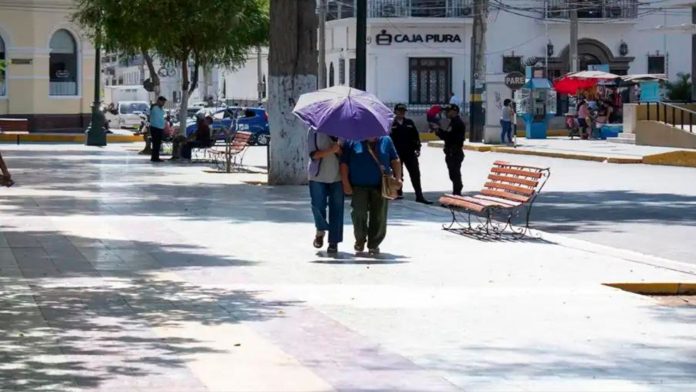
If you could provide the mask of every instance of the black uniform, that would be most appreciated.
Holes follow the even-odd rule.
[[[464,159],[464,154],[463,147],[465,136],[465,125],[460,116],[458,115],[451,119],[449,126],[446,131],[441,129],[437,131],[437,136],[445,142],[444,150],[446,163],[448,168],[450,180],[453,182],[453,194],[460,195],[463,188],[461,176],[461,165]]]
[[[415,191],[417,200],[424,200],[421,185],[421,178],[418,157],[420,155],[421,143],[418,131],[415,124],[411,119],[405,118],[402,123],[394,120],[391,131],[391,137],[396,149],[402,164],[402,174],[404,165],[409,173],[413,187]],[[399,196],[403,192],[399,190]]]

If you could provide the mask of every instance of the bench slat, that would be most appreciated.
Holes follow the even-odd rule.
[[[487,182],[485,185],[486,188],[494,190],[499,189],[516,193],[527,196],[534,194],[534,189],[523,187],[507,184],[499,182]]]
[[[496,161],[495,160],[494,165],[513,168],[519,168],[530,169],[540,171],[546,171],[550,169],[547,167],[541,167],[525,165],[515,164],[510,163],[506,161]]]
[[[531,178],[538,179],[542,178],[542,173],[538,172],[529,171],[525,170],[511,169],[499,167],[493,167],[490,172],[494,173],[505,174]]]
[[[530,180],[512,176],[505,176],[492,174],[488,176],[488,179],[495,181],[499,181],[522,185],[531,187],[535,187],[538,185],[538,181]]]
[[[486,206],[468,201],[461,197],[450,195],[444,195],[439,200],[440,204],[445,205],[443,206],[462,208],[478,212],[481,212],[486,209]]]
[[[485,189],[481,191],[481,194],[488,196],[498,197],[504,199],[515,201],[522,203],[524,203],[528,201],[530,197],[504,191]]]
[[[477,199],[491,201],[495,202],[507,207],[512,208],[520,206],[522,204],[521,202],[513,201],[496,197],[488,196],[480,194],[475,194],[477,195],[472,196]]]
[[[495,200],[485,199],[480,197],[476,197],[479,195],[475,195],[471,197],[463,197],[464,200],[474,203],[482,205],[486,207],[494,207],[511,208],[516,207],[509,202],[503,202]]]

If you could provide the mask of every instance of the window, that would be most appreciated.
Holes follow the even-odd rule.
[[[5,51],[5,45],[1,36],[0,39],[0,96],[6,95],[6,89],[5,85],[6,75],[6,67],[7,65]]]
[[[339,75],[338,76],[339,79],[338,84],[341,85],[345,85],[345,59],[339,59],[339,67],[338,71]]]
[[[449,93],[451,90],[451,58],[409,58],[409,100],[411,104],[426,104],[445,103],[449,102]]]
[[[662,55],[648,55],[648,74],[665,74],[665,57]]]
[[[524,68],[522,65],[522,60],[521,56],[503,56],[503,73],[508,73],[516,71],[519,72],[524,72]]]
[[[53,96],[75,96],[78,92],[78,86],[77,82],[78,74],[77,49],[76,42],[71,34],[66,30],[59,30],[51,37],[50,44],[49,77],[50,83],[49,94]]]
[[[333,62],[331,62],[329,66],[328,81],[328,83],[329,87],[333,87],[335,85],[335,81],[334,68]]]
[[[356,87],[356,59],[350,59],[349,62],[349,86],[352,87]]]

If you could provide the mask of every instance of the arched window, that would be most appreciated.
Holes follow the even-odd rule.
[[[6,96],[6,66],[7,68],[6,55],[5,44],[1,36],[0,39],[0,96]]]
[[[333,62],[331,62],[329,67],[328,80],[329,87],[333,87],[335,83],[334,80],[335,75],[334,74],[334,67]]]
[[[55,32],[50,41],[49,77],[50,81],[49,95],[54,96],[73,96],[78,94],[78,67],[77,46],[76,42],[71,33],[66,30],[62,29]]]

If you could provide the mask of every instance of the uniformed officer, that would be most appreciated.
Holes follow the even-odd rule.
[[[436,132],[437,136],[445,142],[444,153],[450,179],[453,185],[453,195],[460,195],[463,188],[461,173],[461,166],[464,159],[464,154],[463,147],[465,136],[465,125],[460,116],[460,110],[458,105],[451,104],[445,106],[443,110],[451,121],[447,129],[440,129]]]
[[[391,131],[391,137],[395,146],[402,163],[408,171],[416,196],[416,201],[425,204],[433,204],[425,198],[422,191],[419,164],[418,158],[421,150],[421,143],[418,131],[415,124],[412,120],[405,117],[407,110],[406,104],[397,104],[394,109],[395,117]],[[401,189],[399,192],[399,198],[403,198]]]

